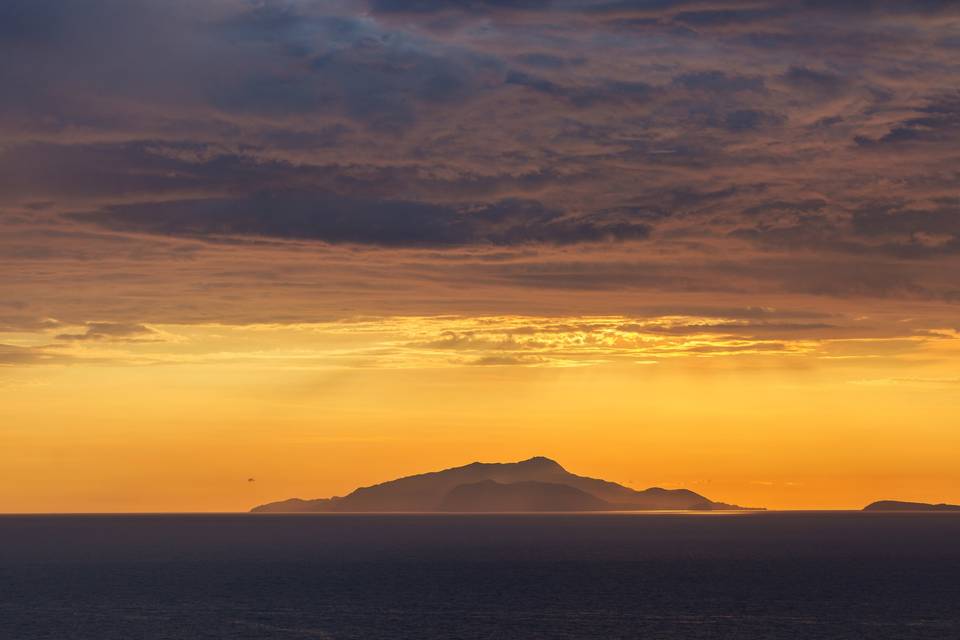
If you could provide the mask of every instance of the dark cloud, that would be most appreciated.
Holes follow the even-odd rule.
[[[549,168],[499,172],[467,170],[439,173],[421,169],[416,163],[378,166],[359,164],[296,164],[287,160],[260,157],[263,146],[237,150],[219,145],[179,142],[145,141],[132,143],[87,145],[31,144],[0,149],[0,192],[11,201],[17,200],[32,211],[64,208],[57,203],[97,202],[113,199],[165,200],[180,194],[241,193],[309,187],[349,197],[373,195],[449,199],[492,197],[501,192],[512,193],[534,192],[548,185],[585,180],[588,174],[575,175]],[[320,145],[335,150],[340,132],[334,130],[311,135],[294,132],[283,134],[271,130],[264,142],[297,153],[302,144],[315,151]],[[40,208],[33,203],[39,196],[54,198]]]
[[[817,198],[808,199],[793,201],[774,201],[761,203],[744,209],[743,213],[752,216],[768,216],[772,214],[783,214],[785,213],[795,215],[815,213],[822,211],[828,204],[825,200]]]
[[[71,199],[111,195],[119,197],[137,194],[143,197],[198,188],[209,189],[242,182],[259,173],[261,182],[272,167],[268,164],[254,164],[232,154],[218,155],[215,151],[203,161],[193,162],[170,156],[149,142],[117,144],[77,144],[73,145],[29,144],[0,149],[0,190],[10,199],[44,197]],[[179,145],[180,152],[205,154],[204,145]]]
[[[506,84],[518,85],[564,101],[578,108],[584,108],[604,103],[625,103],[648,100],[651,94],[652,88],[648,83],[635,81],[630,82],[609,80],[582,86],[566,85],[520,71],[510,71],[505,78]]]
[[[887,242],[881,246],[886,249],[909,257],[929,257],[944,253],[960,253],[960,201],[936,208],[912,208],[878,205],[868,206],[854,212],[851,220],[853,229],[856,234],[870,239],[880,238]]]
[[[420,14],[451,10],[471,12],[497,10],[540,9],[550,7],[556,0],[370,0],[369,5],[373,11],[387,13],[403,13]]]
[[[677,76],[672,81],[686,88],[720,93],[747,91],[762,91],[766,88],[763,78],[739,75],[732,75],[720,70],[710,70],[685,73]]]
[[[916,109],[919,115],[904,119],[876,140],[863,136],[856,137],[856,142],[864,147],[894,145],[904,143],[912,143],[925,142],[934,144],[939,143],[955,144],[960,138],[960,93],[937,96],[927,104]]]
[[[767,21],[773,18],[781,18],[791,13],[788,7],[769,7],[755,8],[748,8],[701,10],[697,11],[683,11],[674,15],[674,20],[695,27],[719,27],[731,25],[741,25]]]
[[[333,244],[353,244],[392,247],[447,247],[477,244],[504,246],[543,243],[562,245],[589,242],[645,239],[651,231],[647,225],[631,221],[587,216],[580,217],[549,208],[535,201],[511,200],[468,206],[437,205],[420,202],[354,199],[304,192],[261,193],[249,198],[195,200],[111,207],[101,212],[72,214],[71,218],[119,230],[214,239],[233,236],[259,236],[292,240],[313,240]]]
[[[271,46],[280,57],[275,63],[219,85],[212,97],[213,104],[225,111],[279,117],[303,114],[341,115],[382,131],[398,133],[416,122],[420,105],[441,105],[463,101],[481,92],[502,74],[502,64],[495,58],[464,49],[441,47],[405,32],[383,30],[369,21],[353,17],[298,15],[289,8],[266,4],[223,24],[227,36],[239,44],[261,41]],[[298,60],[293,67],[284,57]]]
[[[848,86],[844,79],[833,73],[793,65],[784,75],[785,82],[792,87],[809,94],[831,97],[840,93]]]
[[[947,0],[807,0],[797,3],[799,10],[809,9],[825,11],[836,11],[867,14],[879,14],[898,15],[921,14],[957,13],[958,9],[955,2]]]
[[[784,121],[784,118],[777,114],[768,113],[752,109],[739,109],[725,114],[722,121],[722,126],[732,132],[742,132],[754,130],[764,127],[781,125]]]
[[[27,43],[41,39],[46,39],[53,36],[61,25],[64,11],[62,3],[55,0],[8,0],[0,5],[0,42]]]
[[[354,308],[350,289],[373,288],[430,307],[451,279],[518,293],[565,297],[634,291],[748,298],[756,293],[849,298],[956,300],[960,293],[947,279],[960,252],[956,191],[960,113],[954,40],[959,3],[938,1],[702,0],[308,0],[192,2],[7,0],[0,13],[0,258],[11,294],[32,304],[10,315],[98,318],[97,304],[116,297],[122,317],[140,322],[136,304],[160,309],[171,286],[184,302],[161,313],[204,318],[243,304],[245,288],[308,289],[323,278],[305,276],[304,255],[362,256],[362,275],[343,276],[340,307]],[[68,315],[32,302],[70,299]],[[85,297],[62,292],[94,284]]]
[[[514,59],[521,64],[532,67],[551,70],[560,70],[569,67],[582,65],[587,61],[582,57],[572,57],[559,55],[543,52],[532,52],[518,55]]]

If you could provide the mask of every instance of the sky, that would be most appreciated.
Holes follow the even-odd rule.
[[[326,497],[403,475],[468,463],[550,456],[574,472],[644,487],[686,487],[719,501],[774,508],[858,508],[879,498],[960,503],[960,5],[949,0],[90,0],[4,0],[0,10],[0,512],[235,511],[276,499]]]

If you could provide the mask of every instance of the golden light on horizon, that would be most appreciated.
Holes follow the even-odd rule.
[[[951,452],[960,438],[948,425],[959,406],[951,364],[957,347],[941,333],[866,338],[830,337],[808,327],[801,337],[770,336],[770,323],[718,317],[534,316],[372,317],[321,323],[232,325],[55,326],[37,333],[6,334],[0,342],[43,355],[29,367],[6,367],[0,388],[4,423],[19,427],[3,431],[3,467],[11,478],[31,478],[29,483],[4,482],[0,496],[5,511],[133,511],[244,510],[260,502],[292,496],[324,497],[397,476],[481,460],[510,460],[549,454],[574,472],[613,479],[635,487],[688,487],[715,500],[773,508],[858,508],[882,494],[932,500],[960,481]],[[75,339],[93,328],[104,333],[99,339]],[[904,423],[912,423],[909,441],[901,435]]]

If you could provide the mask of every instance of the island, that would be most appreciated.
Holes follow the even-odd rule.
[[[937,504],[890,500],[880,500],[872,503],[864,507],[863,511],[880,512],[960,512],[960,505],[955,505],[942,503]]]
[[[711,500],[688,489],[666,489],[658,487],[636,490],[617,483],[570,473],[554,460],[541,456],[511,463],[473,463],[463,466],[405,477],[358,489],[345,496],[307,500],[296,498],[260,505],[250,510],[255,513],[446,512],[540,512],[680,510],[687,511],[757,510]]]

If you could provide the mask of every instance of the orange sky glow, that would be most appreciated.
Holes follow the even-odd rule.
[[[954,454],[960,439],[950,420],[960,408],[952,363],[957,356],[952,332],[871,338],[810,336],[788,340],[755,335],[757,322],[719,318],[452,316],[366,318],[323,323],[224,325],[144,325],[139,335],[123,340],[59,340],[45,334],[17,334],[5,340],[25,351],[43,349],[44,364],[6,368],[2,380],[4,474],[0,502],[7,511],[116,511],[242,510],[260,502],[290,496],[322,497],[398,476],[480,460],[514,460],[538,454],[550,455],[575,472],[608,478],[636,487],[687,487],[716,499],[771,508],[853,508],[888,494],[916,500],[951,499],[960,485]],[[90,328],[57,328],[61,335],[82,335]]]
[[[958,4],[935,2],[530,2],[349,0],[97,2],[82,11],[70,3],[20,3],[0,19],[0,343],[0,512],[240,511],[270,500],[340,496],[359,486],[466,463],[549,456],[571,471],[637,487],[689,488],[717,501],[778,509],[850,509],[881,499],[960,503],[960,72]]]

